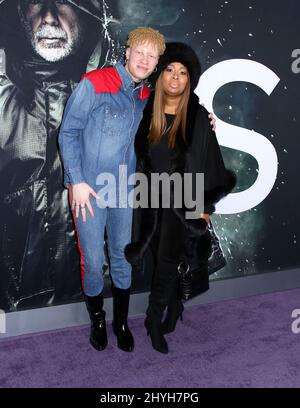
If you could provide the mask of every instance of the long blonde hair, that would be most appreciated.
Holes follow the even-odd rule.
[[[167,125],[165,115],[165,97],[163,88],[162,84],[162,80],[163,70],[156,83],[155,90],[155,95],[153,105],[153,113],[150,126],[150,131],[148,136],[150,143],[154,144],[159,142],[161,138],[166,131],[166,127]],[[168,148],[174,148],[176,143],[176,137],[180,124],[181,126],[181,135],[185,143],[186,141],[186,133],[187,111],[188,104],[190,93],[190,79],[188,74],[188,81],[186,85],[185,89],[180,99],[179,105],[176,112],[175,119],[169,131],[168,142]]]

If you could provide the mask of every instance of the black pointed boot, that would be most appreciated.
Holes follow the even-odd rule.
[[[105,349],[107,345],[107,337],[105,317],[105,312],[103,309],[103,295],[101,292],[99,295],[92,297],[85,295],[85,300],[87,308],[90,318],[91,322],[90,341],[91,345],[98,351],[101,351]]]
[[[128,323],[127,322],[129,306],[130,288],[126,289],[122,289],[114,287],[112,288],[113,298],[113,320],[112,324],[114,333],[116,335],[118,347],[122,350],[128,352],[132,352],[134,348],[134,339],[128,327]]]
[[[183,321],[182,315],[184,308],[182,301],[179,299],[178,294],[178,279],[177,279],[175,280],[174,281],[174,287],[170,298],[168,303],[166,316],[162,324],[162,328],[163,334],[167,334],[172,332],[175,330],[177,322],[179,318]]]
[[[177,276],[177,272],[176,265],[172,263],[163,261],[159,261],[156,266],[153,278],[150,295],[149,296],[149,306],[146,313],[147,316],[145,321],[145,325],[147,332],[151,337],[152,347],[156,350],[162,353],[168,353],[168,345],[164,336],[162,321],[163,314],[170,300],[174,287],[174,281]]]
[[[168,353],[168,345],[163,335],[162,326],[162,322],[161,322],[164,309],[165,309],[165,305],[161,304],[153,299],[149,300],[149,306],[146,313],[145,326],[147,331],[147,335],[150,335],[152,346],[155,350],[164,354]]]

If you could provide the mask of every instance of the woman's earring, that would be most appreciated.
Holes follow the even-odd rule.
[[[157,68],[156,66],[153,72],[153,73],[157,72]]]

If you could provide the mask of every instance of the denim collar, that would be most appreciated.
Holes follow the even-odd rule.
[[[134,88],[134,82],[132,78],[125,68],[122,62],[120,61],[116,63],[115,67],[122,81],[124,88],[127,89],[130,87]],[[136,87],[136,88],[140,88],[143,85],[144,81],[141,81]]]

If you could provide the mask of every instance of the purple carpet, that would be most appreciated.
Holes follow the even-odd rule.
[[[291,314],[294,309],[300,309],[300,289],[190,307],[186,307],[183,322],[179,322],[176,332],[167,336],[170,351],[168,355],[162,355],[151,348],[149,339],[146,335],[142,318],[130,319],[130,326],[137,342],[134,353],[126,353],[119,350],[116,345],[116,339],[112,333],[110,322],[108,326],[109,344],[106,350],[101,352],[94,351],[88,343],[89,328],[85,326],[8,339],[2,339],[0,343],[0,387],[147,387],[300,387],[300,334],[293,334],[291,329],[292,319]]]

